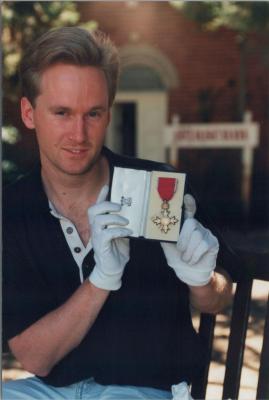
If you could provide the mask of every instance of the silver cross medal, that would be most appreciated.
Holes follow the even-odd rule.
[[[179,220],[178,218],[174,216],[170,217],[170,215],[169,204],[167,200],[164,200],[161,206],[162,210],[161,211],[161,216],[154,216],[152,219],[153,223],[163,232],[166,233],[171,229],[171,225],[175,225]]]

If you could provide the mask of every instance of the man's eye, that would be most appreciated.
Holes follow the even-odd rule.
[[[88,115],[89,115],[89,117],[93,118],[97,118],[101,116],[101,112],[99,111],[90,111]]]
[[[58,110],[60,111],[56,111],[55,114],[61,116],[66,116],[67,114],[67,112],[63,110]]]

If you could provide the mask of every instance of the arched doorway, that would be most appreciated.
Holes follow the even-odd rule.
[[[161,51],[149,46],[137,46],[133,45],[124,47],[120,51],[122,63],[122,71],[120,79],[118,93],[112,111],[112,118],[106,143],[111,149],[122,154],[161,161],[164,161],[163,132],[163,128],[167,121],[168,104],[169,90],[178,85],[178,78],[176,70],[168,58]]]

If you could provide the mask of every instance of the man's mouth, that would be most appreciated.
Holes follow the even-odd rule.
[[[78,153],[84,152],[87,150],[85,149],[71,149],[70,151],[75,154],[80,154]]]
[[[73,154],[80,154],[85,152],[88,151],[88,148],[64,148],[64,150]]]

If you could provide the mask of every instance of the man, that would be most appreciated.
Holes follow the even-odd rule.
[[[24,55],[21,67],[22,90],[21,113],[25,125],[36,132],[40,153],[40,166],[27,176],[7,188],[4,197],[4,258],[3,262],[4,308],[4,335],[12,352],[25,368],[37,377],[7,383],[4,387],[4,399],[54,399],[58,398],[117,399],[134,399],[171,398],[170,388],[172,384],[191,381],[204,363],[203,348],[191,322],[189,300],[198,310],[214,313],[227,304],[231,297],[231,281],[227,274],[215,271],[219,245],[217,239],[194,218],[195,202],[190,195],[185,197],[185,220],[177,245],[129,238],[128,220],[118,215],[121,206],[108,200],[114,166],[153,170],[169,170],[169,166],[154,162],[127,158],[115,155],[103,146],[117,83],[119,64],[117,51],[109,39],[100,34],[91,34],[79,28],[62,28],[48,32],[31,45]]]

